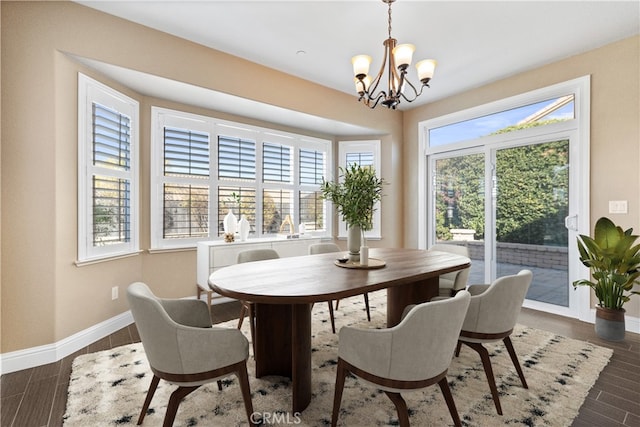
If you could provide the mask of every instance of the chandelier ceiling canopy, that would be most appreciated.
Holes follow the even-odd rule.
[[[422,92],[425,86],[429,87],[428,83],[433,76],[436,64],[436,60],[430,59],[419,61],[416,65],[419,79],[421,83],[419,90],[407,79],[407,70],[411,63],[413,54],[416,46],[409,44],[397,44],[397,40],[391,37],[391,4],[396,0],[382,0],[388,7],[388,38],[383,42],[384,48],[384,55],[382,64],[377,75],[372,79],[368,74],[372,59],[369,55],[357,55],[352,58],[355,86],[359,96],[359,101],[363,101],[365,105],[372,109],[380,103],[394,110],[403,98],[407,102],[413,102]],[[375,93],[384,76],[387,81],[387,92],[382,89]]]

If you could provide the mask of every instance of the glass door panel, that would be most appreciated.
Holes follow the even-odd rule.
[[[495,150],[495,231],[496,277],[515,274],[522,269],[532,270],[534,278],[526,299],[565,307],[569,307],[568,248],[568,232],[563,221],[569,214],[569,139],[543,143]]]
[[[435,198],[435,228],[436,242],[461,245],[468,248],[472,262],[469,283],[485,283],[485,155],[481,153],[439,159],[435,160],[433,168],[433,191]]]

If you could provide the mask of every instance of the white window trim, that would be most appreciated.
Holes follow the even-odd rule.
[[[348,153],[352,153],[373,152],[374,155],[373,164],[377,177],[381,178],[381,140],[364,140],[362,141],[339,141],[338,146],[338,153],[339,157],[338,164],[340,168],[346,168],[346,158]],[[373,217],[373,228],[365,232],[365,238],[371,240],[379,240],[382,238],[381,231],[381,202],[376,202]],[[339,216],[338,221],[338,238],[342,240],[347,238],[347,224]]]
[[[139,103],[135,100],[81,73],[78,73],[78,258],[76,262],[78,266],[92,263],[98,261],[134,255],[140,252],[139,243]],[[93,169],[91,154],[92,134],[92,105],[94,101],[130,116],[131,120],[131,132],[130,171],[110,175],[124,177],[130,180],[130,194],[131,231],[130,242],[99,247],[94,247],[92,243],[93,206],[92,185],[91,185]]]
[[[297,192],[308,190],[313,187],[299,184],[298,156],[299,148],[325,151],[327,156],[325,165],[328,177],[332,175],[332,141],[259,127],[160,107],[151,107],[151,114],[151,207],[151,245],[150,252],[195,248],[198,241],[209,240],[222,240],[217,234],[217,194],[219,186],[238,186],[256,188],[256,212],[262,212],[262,190],[272,188],[281,188],[293,191],[294,226],[298,226],[299,201]],[[164,180],[163,173],[163,129],[165,125],[188,128],[207,132],[210,136],[210,175],[208,183],[210,187],[209,222],[209,238],[164,239],[162,235],[163,219],[162,193]],[[218,147],[217,143],[219,135],[256,140],[256,182],[227,180],[218,182],[217,169]],[[292,172],[293,184],[262,183],[262,146],[263,142],[291,145],[294,149],[294,167]],[[332,224],[331,215],[327,215],[328,208],[325,206],[326,229],[322,231],[306,231],[306,236],[329,237]],[[263,240],[269,236],[261,234],[254,237]],[[258,230],[262,229],[262,224],[255,224]]]

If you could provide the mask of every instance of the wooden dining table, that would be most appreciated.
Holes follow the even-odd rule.
[[[340,253],[333,253],[284,258],[232,265],[213,272],[208,281],[212,290],[224,296],[253,303],[255,326],[254,346],[255,374],[257,378],[269,375],[277,375],[291,378],[292,396],[292,412],[302,412],[309,404],[312,396],[311,363],[311,306],[316,303],[345,298],[387,288],[387,327],[399,324],[404,309],[407,305],[425,302],[438,295],[439,275],[470,267],[469,258],[443,252],[400,248],[371,248],[369,256],[377,261],[371,263],[375,268],[347,268],[356,266],[338,266],[335,262]],[[380,261],[385,265],[380,268]]]

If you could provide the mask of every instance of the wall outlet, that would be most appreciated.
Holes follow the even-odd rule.
[[[623,201],[609,201],[609,213],[612,214],[624,214],[628,213],[627,201],[625,200],[621,200]]]
[[[116,286],[114,287],[112,287],[112,300],[114,300],[118,299],[118,287]]]

